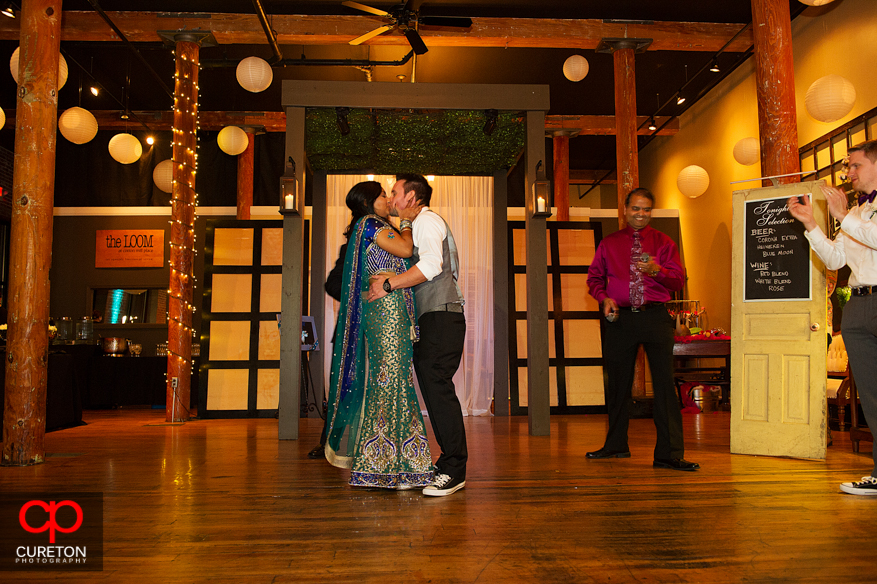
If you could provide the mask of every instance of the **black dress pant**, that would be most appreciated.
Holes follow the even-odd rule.
[[[653,415],[657,433],[657,439],[654,455],[655,459],[683,458],[684,452],[681,411],[674,382],[673,355],[674,335],[673,321],[664,307],[659,305],[637,312],[622,308],[615,323],[606,323],[604,329],[604,362],[608,372],[608,385],[605,396],[609,417],[609,427],[604,447],[609,450],[628,451],[628,431],[630,411],[632,400],[631,394],[636,358],[639,345],[643,345],[647,357],[652,378],[654,395],[654,408]]]
[[[453,380],[461,361],[466,330],[465,316],[461,313],[449,312],[429,312],[422,315],[418,322],[420,330],[420,341],[414,344],[413,360],[422,396],[424,400],[435,437],[441,450],[441,454],[436,464],[437,471],[455,478],[465,479],[468,453],[461,405],[455,391]]]

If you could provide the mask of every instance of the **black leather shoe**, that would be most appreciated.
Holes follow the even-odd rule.
[[[591,459],[599,459],[615,457],[616,458],[630,458],[631,456],[630,451],[625,451],[611,450],[604,448],[602,448],[596,451],[586,453],[586,458]]]
[[[699,464],[681,459],[675,458],[673,459],[655,459],[653,465],[655,467],[666,468],[674,470],[687,471],[694,471],[700,469]]]
[[[310,451],[307,455],[308,459],[319,459],[325,457],[325,449],[324,445],[318,445]]]

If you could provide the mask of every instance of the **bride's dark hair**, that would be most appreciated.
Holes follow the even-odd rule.
[[[352,218],[343,235],[349,239],[351,233],[356,222],[361,218],[367,215],[374,214],[374,203],[383,193],[383,189],[380,183],[373,181],[366,181],[354,185],[348,193],[346,199],[346,203],[352,214]]]

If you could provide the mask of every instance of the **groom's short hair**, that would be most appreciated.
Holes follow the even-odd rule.
[[[427,180],[423,175],[410,173],[396,174],[396,181],[404,181],[404,192],[413,191],[417,200],[425,206],[429,206],[433,189],[429,184]]]

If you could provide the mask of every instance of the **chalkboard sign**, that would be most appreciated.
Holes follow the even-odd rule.
[[[744,301],[768,301],[811,300],[811,275],[810,246],[804,235],[804,226],[789,214],[786,204],[788,197],[777,199],[745,201],[745,274]]]

